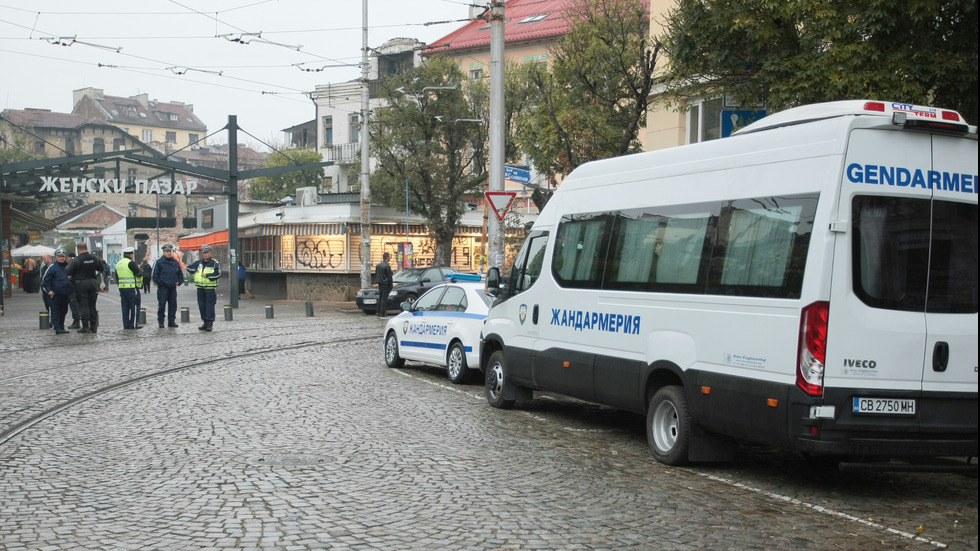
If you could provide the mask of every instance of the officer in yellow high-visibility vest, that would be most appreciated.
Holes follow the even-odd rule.
[[[201,249],[201,258],[187,267],[187,271],[192,277],[197,289],[197,298],[201,317],[203,324],[197,329],[207,331],[212,331],[215,316],[216,290],[221,272],[219,263],[212,258],[212,246],[204,245]]]
[[[143,327],[137,324],[138,318],[138,294],[136,276],[140,271],[139,267],[134,260],[135,248],[126,246],[123,250],[123,258],[116,264],[115,268],[121,304],[123,326],[124,330],[139,329]]]

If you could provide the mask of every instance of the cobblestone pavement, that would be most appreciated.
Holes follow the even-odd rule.
[[[180,295],[195,320],[176,329],[147,328],[132,332],[104,323],[99,335],[56,335],[37,329],[36,309],[21,298],[8,302],[0,326],[0,435],[20,425],[24,429],[0,442],[0,550],[153,549],[815,549],[977,549],[977,479],[950,474],[846,474],[817,470],[794,454],[744,446],[734,464],[671,468],[655,462],[648,452],[641,417],[545,394],[505,412],[488,407],[479,384],[452,386],[441,370],[411,364],[403,370],[386,369],[382,360],[381,321],[359,313],[352,304],[315,304],[316,316],[306,318],[303,303],[274,302],[275,319],[266,319],[262,300],[243,303],[231,322],[217,321],[214,333],[198,332],[192,294]],[[119,321],[109,296],[103,302],[103,316]],[[70,405],[34,422],[35,417],[63,404]],[[108,388],[146,375],[132,384]]]

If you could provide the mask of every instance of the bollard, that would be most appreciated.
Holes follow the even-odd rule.
[[[41,330],[50,329],[50,316],[48,312],[39,312],[39,329]]]
[[[190,315],[189,308],[187,307],[182,307],[180,311],[181,317],[181,322],[184,323],[189,323],[190,321]]]
[[[231,306],[229,305],[225,305],[224,308],[224,320],[227,321],[232,321],[233,319],[233,311]]]
[[[266,319],[273,319],[274,317],[274,306],[270,304],[265,306]]]
[[[138,319],[138,324],[143,325],[147,324],[146,323],[146,309],[141,307],[139,312]]]
[[[306,303],[305,301],[306,315],[308,317],[313,317],[314,315],[313,307],[313,303],[309,301],[307,301]]]

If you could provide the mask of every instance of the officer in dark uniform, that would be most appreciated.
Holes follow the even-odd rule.
[[[79,309],[77,293],[73,283],[72,290],[69,296],[69,310],[71,314],[72,324],[66,327],[68,329],[80,329],[79,320]],[[76,257],[75,253],[68,253],[68,266],[70,266]],[[69,279],[71,279],[71,275],[69,274]]]
[[[86,243],[81,242],[76,245],[79,255],[69,263],[66,272],[73,282],[75,293],[77,297],[79,316],[81,323],[80,333],[97,333],[99,317],[96,305],[98,297],[100,291],[104,292],[108,290],[107,279],[105,275],[106,269],[104,261],[97,256],[89,252]],[[105,286],[100,280],[105,280]]]

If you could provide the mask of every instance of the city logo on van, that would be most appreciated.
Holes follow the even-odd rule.
[[[641,316],[612,313],[603,313],[572,310],[552,309],[551,325],[556,326],[570,327],[576,330],[583,331],[587,330],[639,335],[640,331]]]
[[[853,183],[861,183],[893,186],[958,192],[972,194],[978,194],[978,176],[970,174],[931,170],[913,169],[902,167],[867,164],[853,163],[847,166],[846,175],[849,181]]]
[[[843,359],[843,366],[846,368],[855,368],[872,369],[876,369],[876,360],[849,359]]]
[[[519,319],[522,326],[525,322],[527,317],[527,308],[526,304],[522,304],[520,307],[519,312]]]

